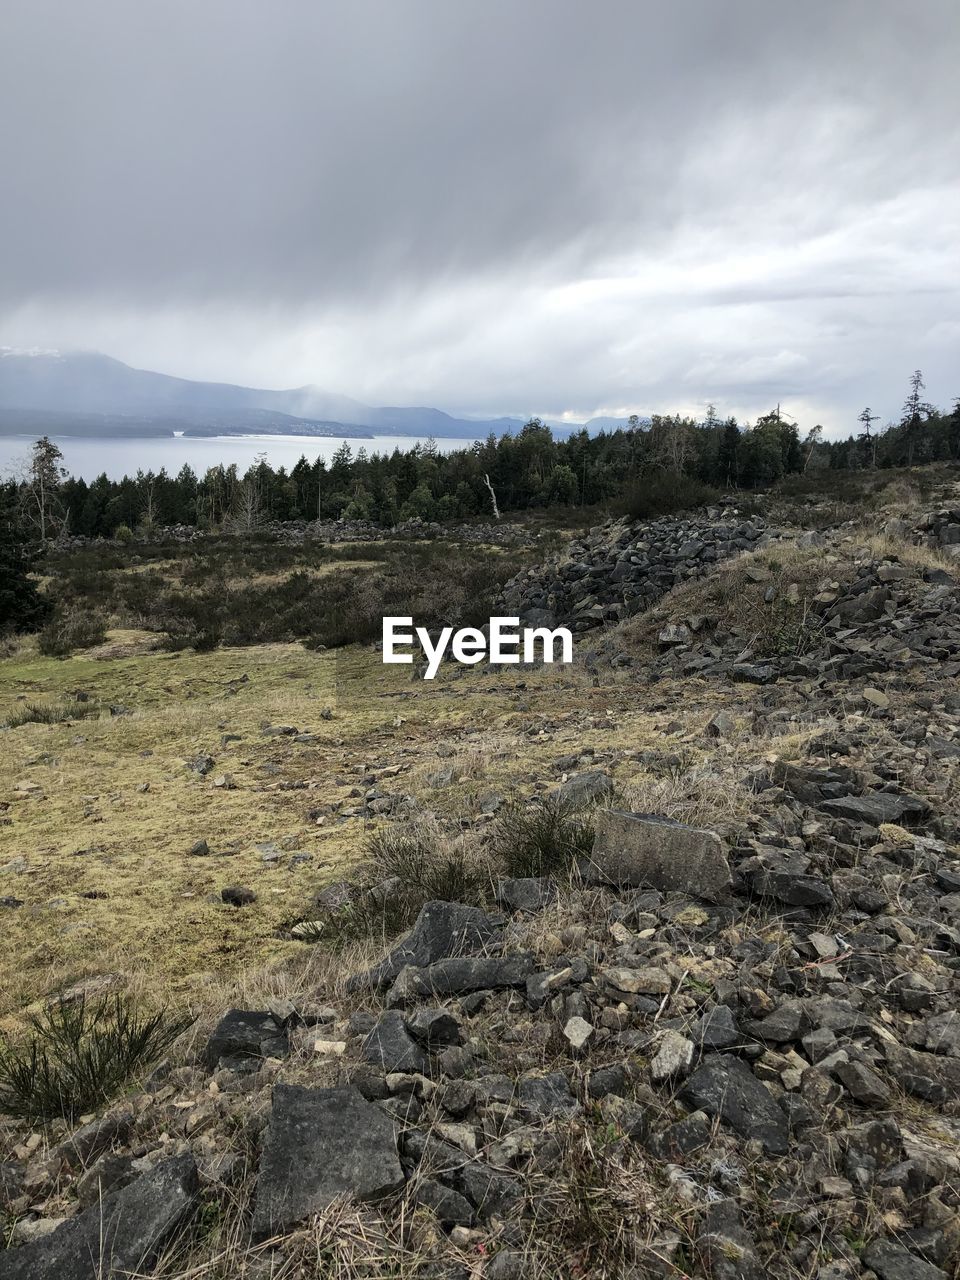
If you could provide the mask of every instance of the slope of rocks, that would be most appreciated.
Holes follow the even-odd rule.
[[[143,1094],[38,1160],[25,1156],[3,1166],[3,1194],[19,1245],[0,1255],[0,1277],[85,1277],[100,1274],[77,1253],[101,1207],[150,1197],[151,1213],[133,1239],[107,1236],[117,1258],[152,1257],[161,1235],[181,1225],[197,1184],[234,1195],[244,1136],[252,1166],[243,1221],[252,1251],[268,1239],[270,1265],[280,1269],[298,1228],[345,1196],[396,1222],[400,1201],[440,1226],[414,1275],[457,1278],[566,1275],[760,1277],[775,1267],[787,1277],[947,1280],[960,1240],[960,858],[936,833],[936,816],[926,798],[834,762],[832,756],[758,773],[756,815],[727,854],[729,876],[700,883],[705,833],[637,816],[615,847],[600,838],[572,890],[543,881],[513,882],[499,894],[527,907],[497,915],[454,903],[427,903],[411,934],[351,981],[349,1003],[229,1011],[189,1067],[160,1072]],[[39,1198],[72,1190],[93,1205],[41,1236],[28,1212]],[[614,1240],[599,1231],[570,1183],[585,1176],[599,1211],[627,1214]],[[273,1084],[288,1062],[300,1082]],[[670,888],[655,888],[664,866],[671,867]]]
[[[945,569],[934,566],[922,567],[853,547],[822,566],[820,579],[802,599],[789,573],[776,575],[760,562],[744,569],[747,597],[755,606],[739,609],[739,617],[731,621],[723,599],[724,583],[696,602],[697,613],[672,609],[657,619],[656,639],[660,654],[653,664],[656,672],[690,676],[699,675],[764,684],[783,678],[824,682],[915,670],[933,669],[938,679],[960,675],[960,617],[957,580]],[[630,662],[620,654],[618,665]],[[744,591],[742,582],[731,589]]]
[[[677,585],[708,572],[717,563],[760,546],[776,535],[760,517],[740,518],[734,509],[710,509],[701,517],[657,519],[653,521],[603,525],[571,543],[564,557],[518,574],[505,585],[500,600],[503,614],[518,615],[526,625],[564,625],[579,633],[630,617],[649,607]]]

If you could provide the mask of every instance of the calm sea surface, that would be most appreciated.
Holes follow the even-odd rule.
[[[289,470],[304,454],[310,463],[319,456],[329,460],[343,441],[339,438],[261,435],[239,437],[114,439],[78,439],[74,437],[52,437],[64,455],[64,465],[70,474],[91,480],[103,472],[114,480],[141,470],[157,472],[162,468],[174,476],[186,462],[201,476],[210,466],[236,464],[241,473],[262,453],[273,467],[284,466]],[[20,473],[34,441],[29,437],[0,437],[0,477]],[[372,438],[347,438],[354,454],[362,447],[369,453],[391,453],[394,449],[409,450],[417,443],[418,437],[377,436]],[[467,439],[436,439],[436,447],[443,452],[470,447],[473,442]]]

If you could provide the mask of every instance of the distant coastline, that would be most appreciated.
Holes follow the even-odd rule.
[[[442,454],[472,447],[472,439],[394,435],[374,435],[352,436],[350,427],[336,435],[247,434],[243,433],[200,434],[182,425],[164,434],[92,437],[49,433],[63,453],[63,465],[69,474],[90,481],[105,472],[111,480],[134,475],[140,470],[176,474],[185,464],[201,475],[210,467],[236,465],[241,474],[263,454],[272,467],[291,469],[303,455],[311,463],[319,456],[329,462],[346,441],[356,453],[361,447],[368,453],[390,454],[396,449],[407,451],[429,439]],[[38,435],[0,433],[0,479],[21,473],[32,444]]]

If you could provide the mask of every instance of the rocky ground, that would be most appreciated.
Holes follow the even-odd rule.
[[[279,542],[291,545],[313,542],[334,544],[396,540],[425,540],[453,538],[459,543],[491,545],[532,545],[535,537],[521,525],[510,520],[495,524],[477,521],[457,523],[454,527],[413,517],[387,529],[369,520],[331,519],[308,521],[263,521],[256,526],[257,536],[274,538]],[[152,545],[158,543],[202,543],[210,533],[195,525],[177,524],[143,529],[130,533],[121,540]],[[57,541],[60,550],[75,550],[117,540],[66,534]]]
[[[78,1128],[8,1125],[0,1186],[10,1248],[0,1252],[0,1277],[166,1276],[523,1278],[668,1277],[938,1280],[958,1274],[960,1234],[960,816],[960,629],[954,547],[960,545],[960,504],[949,490],[930,508],[813,532],[720,510],[697,520],[606,526],[572,547],[568,557],[509,585],[505,601],[536,619],[577,622],[584,687],[554,699],[542,673],[513,685],[515,764],[503,760],[493,788],[481,769],[471,804],[444,806],[449,760],[466,729],[434,740],[431,782],[382,807],[398,785],[384,773],[356,796],[357,817],[405,830],[411,819],[433,823],[449,866],[466,841],[485,884],[425,902],[407,935],[327,942],[353,903],[404,897],[402,876],[330,886],[300,910],[318,941],[267,981],[238,981],[235,1006],[210,1009],[136,1091]],[[586,823],[592,839],[546,875],[510,875],[497,860],[497,840],[552,803]],[[497,673],[448,671],[437,696],[451,699],[484,680],[492,698]],[[522,796],[516,810],[507,802],[507,778]]]

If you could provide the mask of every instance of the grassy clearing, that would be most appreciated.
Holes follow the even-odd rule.
[[[116,974],[133,987],[146,974],[158,1001],[205,1009],[226,975],[298,959],[303,945],[277,936],[285,925],[306,915],[314,893],[366,859],[368,834],[391,820],[341,816],[372,786],[411,798],[418,809],[452,825],[465,815],[481,823],[480,802],[485,795],[537,797],[553,791],[561,777],[553,762],[568,753],[594,750],[593,760],[625,784],[657,788],[666,782],[660,764],[641,764],[640,756],[660,757],[666,745],[662,730],[682,705],[686,735],[683,776],[718,752],[702,730],[719,703],[706,682],[658,690],[656,703],[628,681],[597,688],[584,670],[487,674],[476,668],[444,668],[436,682],[411,681],[409,668],[384,667],[372,648],[315,653],[295,644],[226,648],[207,654],[143,651],[137,633],[111,633],[105,647],[63,660],[40,657],[33,644],[19,644],[0,665],[0,723],[29,706],[63,707],[82,689],[92,704],[114,709],[82,722],[28,723],[2,732],[0,796],[0,892],[25,904],[4,909],[0,952],[0,1017],[16,1020],[40,997],[94,974]],[[239,910],[222,904],[219,890],[235,883],[254,889],[258,902]],[[265,725],[291,725],[314,735],[306,744],[262,733]],[[707,805],[716,777],[685,784],[668,773],[671,788],[691,786]],[[215,761],[206,776],[192,771],[186,763],[206,754]],[[190,855],[199,839],[209,842],[209,856]],[[280,851],[279,861],[263,861],[272,845]]]

